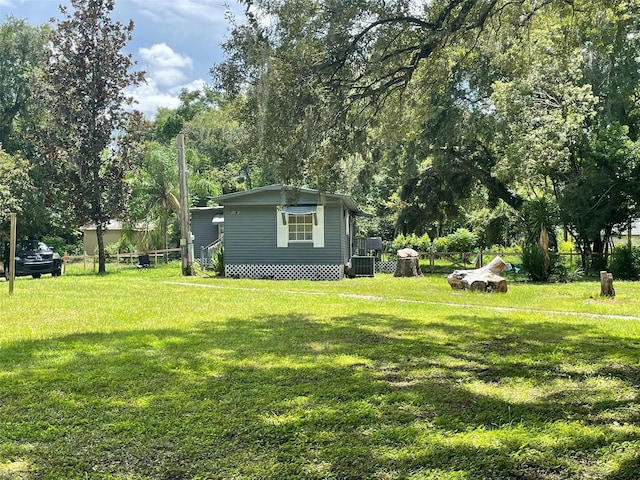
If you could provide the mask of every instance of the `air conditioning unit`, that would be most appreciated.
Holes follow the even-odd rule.
[[[375,266],[375,257],[371,256],[353,256],[351,259],[351,274],[354,276],[374,276]]]

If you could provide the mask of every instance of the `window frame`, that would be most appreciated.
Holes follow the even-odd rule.
[[[314,223],[315,225],[314,219],[315,213],[301,214],[288,213],[286,219],[288,243],[313,243]],[[295,231],[292,231],[292,227],[295,227]],[[295,238],[291,238],[293,234]]]

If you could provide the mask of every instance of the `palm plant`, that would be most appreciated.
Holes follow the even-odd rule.
[[[523,262],[532,279],[542,281],[547,281],[555,268],[557,257],[555,253],[557,249],[557,241],[555,235],[556,226],[558,221],[558,213],[555,201],[548,197],[542,197],[526,201],[521,211],[525,235],[525,246],[523,250]]]
[[[146,146],[142,164],[133,182],[132,209],[132,217],[137,220],[153,221],[160,219],[162,233],[163,249],[168,249],[168,229],[171,212],[177,213],[178,203],[175,196],[179,184],[178,167],[176,159],[177,154],[173,148],[154,142],[150,142]]]

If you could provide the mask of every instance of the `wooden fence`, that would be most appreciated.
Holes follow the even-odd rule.
[[[478,250],[470,252],[419,252],[421,262],[421,266],[424,273],[450,273],[454,270],[461,269],[470,269],[479,268],[489,262],[496,256],[500,256],[506,262],[516,265],[522,265],[522,254],[519,252],[515,252],[495,250]],[[575,251],[568,252],[560,252],[556,254],[565,260],[563,262],[568,268],[576,268],[582,266],[582,254]],[[593,258],[606,256],[601,253],[589,254],[588,264],[592,263]]]
[[[115,265],[116,268],[122,265],[137,265],[140,256],[146,255],[149,257],[150,265],[156,265],[180,258],[181,248],[174,248],[172,249],[166,249],[142,252],[131,252],[111,254],[107,254],[106,262],[111,265]],[[98,259],[98,254],[90,255],[86,253],[83,255],[65,255],[63,264],[65,268],[69,264],[77,265],[82,264],[84,269],[90,268],[96,270]]]

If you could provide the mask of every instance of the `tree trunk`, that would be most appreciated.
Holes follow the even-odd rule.
[[[506,265],[504,261],[497,255],[491,262],[484,267],[471,270],[456,270],[447,277],[448,282],[453,289],[463,289],[476,290],[488,292],[496,291],[502,293],[507,293],[507,283],[505,279],[499,275]]]
[[[421,277],[422,274],[419,263],[419,252],[409,248],[405,248],[398,250],[396,268],[394,275],[394,277]]]
[[[600,271],[601,291],[601,296],[604,296],[612,298],[615,297],[615,290],[613,286],[613,275],[606,271]]]
[[[163,201],[162,206],[162,229],[163,247],[165,251],[165,256],[168,248],[168,206],[166,201]]]
[[[106,273],[106,261],[104,241],[104,232],[101,224],[98,221],[96,224],[96,229],[98,252],[98,273]]]
[[[419,264],[419,257],[407,257],[405,258],[398,258],[397,261],[394,277],[418,277],[423,276]]]

